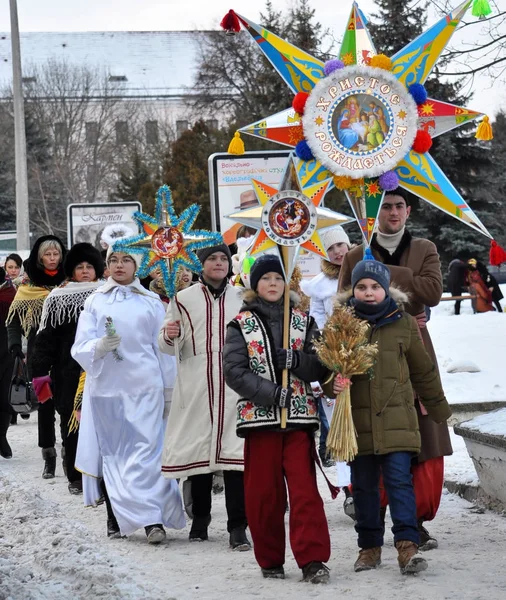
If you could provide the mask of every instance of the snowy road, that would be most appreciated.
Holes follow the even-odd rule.
[[[402,577],[398,570],[391,538],[388,533],[383,555],[383,564],[378,571],[355,574],[352,569],[357,550],[354,531],[350,520],[342,513],[342,498],[332,501],[327,490],[322,486],[332,537],[331,582],[328,586],[313,586],[299,582],[300,574],[289,550],[286,568],[286,581],[266,581],[262,579],[252,553],[234,553],[228,549],[223,495],[215,496],[209,543],[191,544],[187,541],[188,530],[169,532],[167,543],[160,547],[147,547],[143,531],[126,540],[107,540],[105,533],[105,508],[83,509],[80,497],[69,496],[59,460],[55,480],[41,480],[42,460],[36,444],[36,417],[29,420],[11,428],[8,433],[15,457],[8,461],[0,459],[0,600],[76,600],[96,598],[120,600],[170,600],[234,598],[286,599],[303,598],[413,599],[438,600],[449,599],[498,600],[506,597],[506,519],[493,513],[475,514],[470,504],[453,495],[445,494],[437,520],[431,525],[430,530],[440,541],[440,548],[427,554],[429,570],[415,577]]]

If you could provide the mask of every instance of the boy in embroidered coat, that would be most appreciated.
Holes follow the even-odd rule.
[[[235,435],[235,422],[237,394],[225,384],[222,355],[227,323],[238,314],[241,305],[240,290],[230,285],[227,276],[231,266],[231,254],[226,244],[200,250],[199,257],[204,267],[200,282],[177,294],[174,307],[169,307],[164,325],[159,334],[159,346],[162,352],[174,355],[176,351],[174,341],[177,337],[179,346],[178,371],[166,432],[162,462],[162,473],[169,478],[189,477],[191,484],[193,522],[189,537],[191,542],[208,540],[208,526],[211,520],[212,477],[214,472],[223,470],[228,520],[227,524],[231,548],[238,550],[250,550],[250,544],[245,534],[246,520],[244,505],[243,464],[243,441]]]
[[[251,272],[251,291],[246,292],[241,312],[228,326],[224,355],[225,381],[241,396],[237,406],[237,434],[245,439],[245,489],[247,517],[254,543],[255,556],[264,576],[270,578],[284,578],[286,485],[288,489],[290,509],[290,539],[293,553],[306,581],[317,583],[328,581],[328,569],[324,564],[330,557],[330,539],[322,500],[317,489],[315,465],[316,450],[313,434],[319,427],[317,404],[312,395],[311,381],[325,378],[329,374],[315,356],[312,342],[319,333],[313,318],[295,308],[291,309],[290,330],[291,350],[283,350],[283,297],[285,286],[281,263],[276,256],[264,255],[254,263]],[[281,387],[281,375],[284,368],[289,368],[289,388]],[[281,430],[281,410],[284,406],[288,410],[287,427]]]

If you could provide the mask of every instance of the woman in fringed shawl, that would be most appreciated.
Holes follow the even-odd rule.
[[[10,308],[6,323],[8,335],[8,349],[13,357],[25,358],[22,348],[22,337],[27,337],[27,371],[31,379],[31,357],[36,334],[39,327],[44,301],[52,289],[62,283],[65,278],[63,263],[66,251],[60,239],[52,235],[39,237],[33,247],[28,258],[24,263],[25,274]],[[54,446],[40,446],[41,435],[54,421],[54,408],[53,399],[39,406],[38,426],[39,434],[39,445],[42,449],[42,455],[45,462],[45,470],[54,472],[56,461],[56,452]]]
[[[9,392],[10,384],[13,368],[13,359],[8,350],[7,337],[7,332],[5,323],[10,306],[16,294],[16,291],[10,280],[6,277],[6,273],[4,269],[0,267],[0,455],[6,459],[12,457],[12,452],[7,440],[7,432],[11,418],[11,411],[9,401]]]
[[[101,284],[104,266],[100,252],[88,243],[78,243],[69,250],[64,263],[64,268],[67,279],[59,286],[51,291],[44,303],[41,320],[32,355],[32,373],[34,388],[37,393],[45,384],[50,383],[53,391],[53,418],[46,421],[46,428],[40,432],[39,445],[44,448],[54,447],[55,437],[54,410],[60,414],[60,428],[62,440],[63,467],[69,482],[68,488],[70,493],[77,494],[82,493],[82,476],[74,467],[77,444],[77,430],[69,433],[69,424],[74,408],[74,400],[79,381],[81,369],[70,353],[75,337],[78,319],[86,300]],[[44,470],[43,478],[54,478],[55,471]]]

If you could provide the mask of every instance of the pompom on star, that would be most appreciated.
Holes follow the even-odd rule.
[[[170,187],[164,184],[156,193],[155,216],[138,211],[134,213],[133,218],[141,230],[139,235],[121,239],[114,243],[113,250],[130,254],[142,254],[142,259],[136,275],[140,278],[148,277],[154,271],[160,271],[168,296],[172,299],[176,293],[176,280],[178,269],[185,267],[198,275],[203,269],[196,252],[201,249],[223,243],[221,234],[204,230],[191,230],[201,209],[196,203],[187,207],[178,217],[175,211]]]

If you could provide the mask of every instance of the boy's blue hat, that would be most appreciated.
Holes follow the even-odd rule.
[[[251,268],[250,274],[251,288],[256,291],[258,283],[261,277],[267,273],[272,272],[279,273],[284,279],[284,272],[280,260],[276,255],[268,254],[264,254],[255,260]]]
[[[352,288],[353,290],[358,282],[362,279],[368,278],[373,280],[380,284],[388,296],[390,283],[390,271],[387,266],[381,262],[376,260],[372,254],[370,248],[367,248],[363,260],[357,263],[352,272],[351,279]]]

